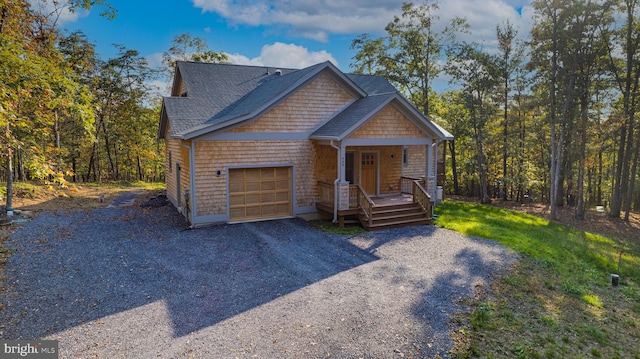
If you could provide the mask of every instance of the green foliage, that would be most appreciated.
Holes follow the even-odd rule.
[[[314,221],[310,221],[309,224],[313,227],[328,233],[353,235],[360,234],[366,232],[361,226],[350,226],[340,227],[332,223],[325,221],[319,220]]]

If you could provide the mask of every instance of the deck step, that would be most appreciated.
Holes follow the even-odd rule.
[[[430,224],[431,220],[430,213],[428,213],[419,205],[415,203],[408,203],[395,205],[374,207],[372,211],[372,220],[370,225],[363,211],[358,216],[361,223],[366,229],[379,229],[420,224]]]

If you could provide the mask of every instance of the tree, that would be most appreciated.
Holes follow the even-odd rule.
[[[372,71],[387,78],[399,86],[425,115],[429,115],[430,108],[429,101],[432,80],[442,72],[442,59],[446,55],[445,49],[453,45],[456,33],[467,29],[468,25],[464,19],[457,17],[452,18],[447,26],[440,33],[436,29],[438,3],[427,1],[417,6],[411,3],[403,3],[401,17],[395,16],[393,21],[386,26],[387,37],[377,39],[370,39],[368,35],[362,35],[352,41],[351,48],[359,50],[354,58],[357,62],[351,66],[358,72]]]
[[[503,140],[502,177],[500,193],[503,199],[507,201],[507,187],[509,183],[508,167],[507,167],[509,156],[509,108],[512,76],[514,72],[522,62],[522,47],[516,47],[515,40],[517,35],[517,31],[511,23],[508,21],[496,27],[496,31],[498,42],[498,48],[500,53],[496,60],[498,73],[502,83],[503,125]]]
[[[495,59],[480,50],[477,44],[465,44],[450,57],[451,61],[448,67],[448,71],[457,83],[462,86],[462,92],[465,104],[469,112],[472,132],[475,142],[476,162],[479,178],[480,201],[484,204],[492,203],[488,191],[488,171],[485,150],[486,123],[495,112],[495,107],[490,98],[498,85],[497,76],[497,69],[495,65]]]
[[[176,61],[192,61],[199,62],[226,63],[229,57],[223,52],[216,52],[209,49],[206,39],[196,37],[192,37],[188,32],[174,37],[172,44],[168,51],[164,52],[162,62],[163,71],[170,82],[173,78]]]
[[[640,79],[640,62],[636,61],[640,50],[640,19],[638,12],[640,5],[638,0],[623,0],[618,3],[618,9],[624,16],[624,25],[618,29],[610,29],[602,32],[603,39],[608,46],[608,50],[610,62],[609,68],[618,90],[622,97],[622,112],[624,120],[619,129],[619,136],[613,189],[610,207],[609,216],[613,218],[619,218],[624,204],[626,212],[625,218],[627,221],[633,192],[633,186],[638,158],[638,149],[634,149],[640,141],[640,134],[634,142],[634,133],[636,125],[636,118],[637,106],[640,99],[639,83]],[[634,161],[634,152],[636,153]]]

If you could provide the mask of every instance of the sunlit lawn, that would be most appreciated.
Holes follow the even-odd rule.
[[[437,206],[436,225],[466,234],[495,240],[522,255],[522,259],[510,272],[493,283],[494,299],[483,299],[474,303],[475,309],[467,318],[459,318],[465,326],[457,335],[459,345],[456,351],[457,357],[479,357],[564,358],[569,357],[640,358],[640,257],[637,244],[586,232],[537,217],[506,209],[463,202],[446,201],[443,206]],[[621,279],[618,287],[611,286],[611,274],[617,272],[619,258]]]

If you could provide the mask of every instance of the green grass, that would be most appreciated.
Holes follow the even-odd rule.
[[[632,357],[640,355],[640,348],[633,346],[629,347],[629,343],[637,343],[640,337],[640,316],[637,303],[640,296],[640,254],[638,244],[587,232],[530,215],[495,207],[462,202],[447,201],[436,209],[438,226],[451,229],[467,235],[492,239],[520,254],[522,258],[515,266],[492,285],[496,299],[488,303],[486,299],[478,299],[467,321],[467,336],[461,339],[454,353],[458,357],[546,357],[550,358],[597,357],[616,357],[625,352]],[[616,273],[620,251],[623,251],[620,266],[620,287],[611,287],[610,273]]]
[[[328,233],[341,234],[351,235],[360,234],[367,231],[359,225],[353,225],[349,226],[341,227],[328,221],[319,220],[309,221],[309,225],[315,228]]]

